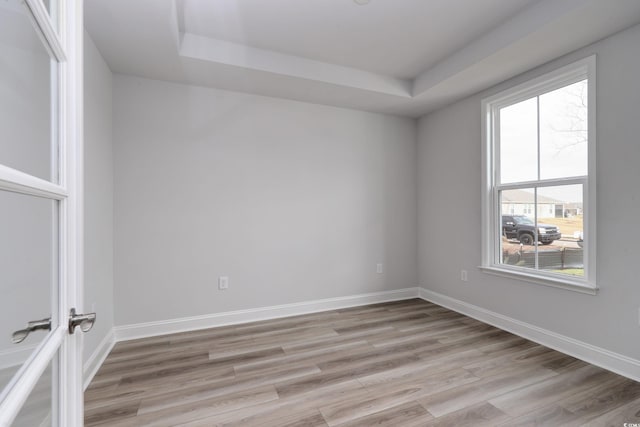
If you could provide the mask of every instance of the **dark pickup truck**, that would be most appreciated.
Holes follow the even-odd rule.
[[[525,245],[533,245],[535,240],[536,228],[537,230],[538,241],[544,245],[547,245],[561,238],[561,234],[555,225],[539,223],[537,227],[531,219],[523,215],[502,215],[502,234],[508,239],[516,239]]]

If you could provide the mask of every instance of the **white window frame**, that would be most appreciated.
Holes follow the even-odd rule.
[[[535,283],[595,295],[598,289],[596,282],[596,56],[593,55],[550,72],[484,99],[482,103],[482,236],[482,263],[480,267],[484,272]],[[584,277],[578,277],[508,265],[501,263],[500,243],[501,233],[500,206],[498,186],[498,170],[500,163],[498,145],[499,118],[498,112],[501,108],[554,90],[585,79],[588,79],[588,175],[584,177],[530,181],[509,185],[509,188],[525,188],[575,184],[583,184],[584,246]]]

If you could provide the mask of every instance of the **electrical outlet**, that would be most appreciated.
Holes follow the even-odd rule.
[[[224,290],[228,289],[229,285],[229,278],[226,276],[220,276],[219,279],[218,283],[219,287],[219,290]]]
[[[461,280],[461,281],[466,282],[468,281],[468,277],[467,270],[461,270],[461,276],[460,274]]]
[[[383,273],[383,265],[382,263],[378,263],[376,266],[376,272],[379,274]]]

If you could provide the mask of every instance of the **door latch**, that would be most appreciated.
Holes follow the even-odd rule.
[[[93,326],[95,322],[96,318],[96,313],[76,314],[76,309],[72,308],[70,311],[69,324],[68,328],[69,334],[73,334],[75,331],[75,329],[78,325],[83,332],[88,332]]]
[[[15,331],[12,335],[12,343],[17,344],[23,342],[31,332],[39,330],[51,330],[51,318],[44,319],[33,321],[29,321],[26,328],[21,330]]]

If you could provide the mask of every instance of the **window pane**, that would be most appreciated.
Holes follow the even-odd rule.
[[[44,179],[55,181],[57,177],[53,176],[52,159],[51,82],[51,60],[47,51],[38,36],[29,19],[26,8],[20,1],[3,1],[0,12],[0,163]]]
[[[536,251],[535,242],[537,238],[537,231],[534,224],[535,196],[533,187],[528,189],[506,190],[500,192],[501,220],[501,263],[529,268],[535,268],[536,262]]]
[[[500,191],[501,223],[501,262],[505,264],[575,276],[584,276],[583,245],[583,212],[582,185],[568,185],[564,186],[542,187],[536,190],[532,188]]]
[[[39,379],[13,423],[12,427],[31,427],[35,426],[42,427],[46,427],[54,425],[52,417],[53,401],[53,365],[57,363],[59,357],[56,356]]]
[[[538,265],[539,269],[561,274],[577,276],[584,276],[583,239],[583,185],[560,186],[539,188],[537,193],[538,215],[538,224],[541,240],[546,236],[549,241],[556,232],[561,234],[561,239],[545,242],[539,249]]]
[[[541,162],[540,167],[541,179],[561,178],[587,175],[588,165],[588,134],[587,79],[540,96],[540,152]]]
[[[14,332],[25,329],[29,321],[45,319],[52,315],[52,307],[57,305],[56,289],[57,289],[57,202],[47,199],[0,191],[0,362],[0,391],[4,388],[23,363],[48,334],[46,330],[33,331],[20,343],[13,343],[12,336]],[[52,319],[52,328],[57,326],[55,319]]]
[[[538,180],[537,122],[537,97],[500,109],[500,133],[499,137],[500,157],[500,183],[508,183]]]
[[[45,8],[49,13],[52,25],[54,29],[58,30],[57,14],[57,10],[59,1],[57,0],[42,0],[43,4]]]

